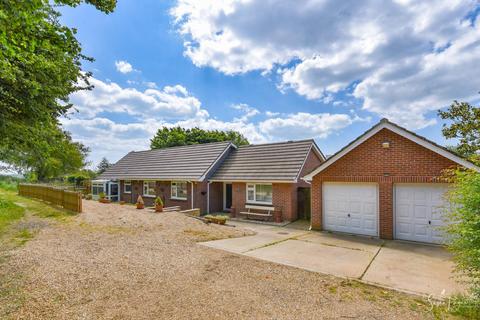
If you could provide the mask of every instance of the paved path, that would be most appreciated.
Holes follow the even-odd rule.
[[[279,227],[239,222],[235,222],[236,226],[254,230],[257,234],[252,236],[206,242],[202,245],[277,263],[317,272],[353,279],[402,291],[441,298],[465,290],[453,277],[453,265],[450,254],[442,247],[395,241],[386,241],[366,237],[334,234],[323,232],[307,231],[301,222],[285,227]]]

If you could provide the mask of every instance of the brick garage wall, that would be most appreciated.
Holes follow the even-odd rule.
[[[397,134],[387,129],[383,129],[348,153],[313,178],[312,185],[312,214],[311,223],[313,229],[322,229],[322,182],[374,182],[378,184],[379,190],[379,214],[380,238],[393,239],[393,187],[395,183],[432,183],[445,182],[441,180],[442,170],[455,166],[454,162]],[[382,148],[382,143],[388,141],[391,148]]]

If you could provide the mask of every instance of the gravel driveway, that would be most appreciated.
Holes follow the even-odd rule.
[[[252,232],[236,228],[205,224],[199,220],[176,213],[157,214],[147,210],[137,210],[132,206],[84,201],[84,212],[67,222],[49,223],[31,241],[9,253],[8,261],[0,264],[0,275],[5,279],[20,279],[16,288],[1,295],[7,301],[10,295],[20,296],[21,303],[14,309],[0,302],[0,316],[8,314],[8,318],[43,319],[294,319],[345,318],[368,319],[418,319],[431,318],[427,304],[410,296],[332,277],[199,246],[196,242],[232,237],[239,237]]]

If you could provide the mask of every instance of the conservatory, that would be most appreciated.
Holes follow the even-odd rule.
[[[105,198],[108,199],[113,202],[119,201],[119,185],[118,181],[110,180],[93,180],[92,183],[92,197],[94,200],[98,200],[100,198],[100,194],[103,193],[105,194]]]

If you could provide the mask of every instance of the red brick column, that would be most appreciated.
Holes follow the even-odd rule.
[[[379,224],[380,238],[385,239],[393,239],[393,183],[391,179],[386,180],[388,181],[383,181],[379,182]]]
[[[322,183],[321,179],[316,175],[313,179],[311,186],[311,225],[312,229],[317,230],[322,230]]]

